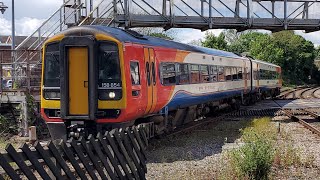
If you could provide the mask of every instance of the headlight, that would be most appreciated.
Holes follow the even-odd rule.
[[[99,100],[120,100],[122,97],[122,90],[115,90],[117,89],[111,90],[99,89],[98,94]]]
[[[110,92],[109,95],[110,98],[113,99],[114,99],[116,95],[115,92]]]
[[[54,91],[45,91],[44,94],[44,98],[47,99],[60,99],[60,92]]]

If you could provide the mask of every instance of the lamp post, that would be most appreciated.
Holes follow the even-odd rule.
[[[14,1],[16,0],[12,0],[12,38],[11,36],[12,40],[12,50],[16,49],[15,48],[15,10],[14,6],[15,8]]]
[[[15,46],[15,11],[14,0],[12,0],[12,34],[11,39],[12,43],[11,47],[12,53],[12,59],[13,63],[12,66],[13,70],[12,75],[15,76],[15,52],[14,54]],[[0,2],[0,11],[3,15],[4,13],[8,7],[2,2]]]
[[[0,3],[0,11],[3,15],[4,13],[8,7],[3,4],[5,3],[1,2]]]
[[[11,36],[12,45],[11,49],[14,50],[15,48],[15,20],[14,5],[14,0],[12,0],[12,38]],[[0,2],[0,11],[3,15],[4,13],[8,7],[6,5],[5,6],[3,2]]]

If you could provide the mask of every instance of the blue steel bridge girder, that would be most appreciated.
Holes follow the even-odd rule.
[[[204,30],[211,29],[236,29],[240,31],[248,29],[264,29],[274,31],[287,30],[285,29],[296,30],[306,30],[307,32],[318,31],[320,23],[320,13],[316,10],[320,8],[320,0],[102,0],[106,3],[113,1],[114,9],[113,17],[103,22],[113,25],[126,28],[143,27],[162,27],[166,29],[175,28],[192,28]],[[97,18],[105,18],[102,16]]]

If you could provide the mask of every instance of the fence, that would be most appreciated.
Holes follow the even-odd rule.
[[[144,127],[133,127],[124,129],[115,129],[103,135],[99,134],[95,137],[90,135],[87,139],[81,138],[77,140],[73,139],[66,141],[62,140],[56,143],[48,142],[46,146],[41,145],[38,141],[32,148],[25,143],[16,150],[10,143],[5,147],[6,153],[0,153],[0,164],[2,168],[0,179],[3,179],[7,176],[13,179],[40,179],[50,179],[54,178],[61,179],[129,179],[145,179],[145,175],[147,171],[146,164],[146,156],[145,151],[148,144],[148,139]]]
[[[41,63],[40,59],[41,53],[40,51],[28,50],[0,50],[0,73],[1,79],[0,88],[0,92],[15,89],[27,90],[29,91],[35,89],[39,90],[41,79]],[[24,53],[23,57],[23,61],[17,63],[15,60],[16,55]]]

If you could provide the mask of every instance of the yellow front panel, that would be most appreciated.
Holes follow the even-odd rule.
[[[87,48],[79,47],[73,47],[68,49],[69,57],[68,55],[69,61],[69,115],[88,115],[88,50]]]

